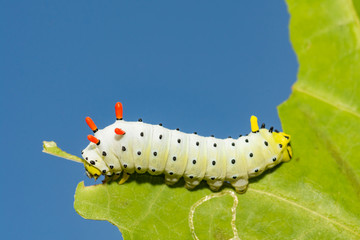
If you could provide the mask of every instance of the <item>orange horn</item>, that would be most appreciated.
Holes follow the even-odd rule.
[[[87,124],[94,133],[98,131],[98,129],[94,122],[93,121],[90,117],[86,117],[85,120]]]
[[[115,133],[118,135],[124,135],[126,132],[123,130],[119,128],[115,128]]]
[[[95,143],[97,145],[101,144],[100,143],[100,140],[95,137],[92,135],[88,135],[87,137],[89,141]]]
[[[123,118],[123,108],[121,103],[119,102],[118,101],[115,105],[115,109],[116,119],[118,120],[122,120]]]

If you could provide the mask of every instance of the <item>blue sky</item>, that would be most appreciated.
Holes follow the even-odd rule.
[[[298,64],[289,40],[288,24],[289,16],[284,1],[257,1],[0,1],[0,48],[1,124],[3,131],[0,139],[2,156],[0,230],[3,239],[92,239],[96,237],[119,240],[120,233],[116,227],[107,222],[85,220],[76,213],[73,207],[73,198],[76,186],[82,180],[87,185],[94,183],[85,177],[82,165],[41,153],[42,140],[54,140],[66,151],[78,155],[88,143],[86,136],[91,133],[84,121],[85,116],[91,116],[100,129],[115,121],[114,105],[118,100],[123,103],[125,120],[136,120],[141,117],[145,122],[154,124],[163,123],[165,127],[174,128],[207,136],[213,134],[218,137],[236,136],[250,132],[249,117],[254,113],[263,122],[281,129],[276,106],[287,99],[295,82]]]

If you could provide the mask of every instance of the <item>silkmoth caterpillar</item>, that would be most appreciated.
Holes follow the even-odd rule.
[[[87,176],[96,179],[101,175],[105,175],[105,181],[117,180],[122,173],[121,183],[125,182],[130,174],[137,173],[142,174],[147,172],[152,175],[164,174],[166,184],[172,185],[184,176],[185,188],[194,189],[203,179],[207,182],[211,190],[216,191],[227,181],[240,193],[246,191],[248,184],[248,179],[259,175],[267,169],[284,162],[289,161],[292,157],[292,152],[289,135],[271,128],[266,130],[263,123],[259,129],[256,116],[250,116],[251,132],[236,139],[229,138],[225,139],[220,139],[213,137],[206,137],[200,136],[195,133],[191,134],[180,132],[179,129],[171,130],[160,125],[153,125],[145,123],[140,119],[136,122],[123,121],[123,111],[122,104],[118,102],[115,106],[116,122],[102,129],[98,129],[92,119],[87,117],[86,122],[94,134],[87,137],[90,143],[82,152]]]

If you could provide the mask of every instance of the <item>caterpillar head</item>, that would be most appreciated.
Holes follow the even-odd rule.
[[[95,180],[104,172],[108,171],[108,169],[102,158],[98,149],[95,144],[90,143],[82,152],[82,155],[85,160],[84,162],[84,166],[86,171],[86,175],[90,178],[95,178]]]

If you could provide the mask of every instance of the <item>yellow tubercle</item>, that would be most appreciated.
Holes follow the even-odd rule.
[[[250,119],[251,126],[251,130],[252,132],[256,132],[259,131],[259,125],[258,127],[257,117],[253,115],[252,115]]]

